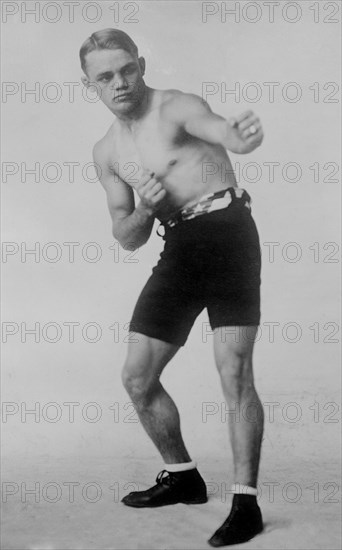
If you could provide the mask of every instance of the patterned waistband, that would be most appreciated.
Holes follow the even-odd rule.
[[[182,221],[189,220],[201,215],[225,208],[233,201],[237,199],[241,199],[245,201],[243,205],[250,209],[251,209],[251,198],[245,189],[230,187],[219,191],[202,196],[198,201],[181,209],[168,219],[161,224],[171,228]]]

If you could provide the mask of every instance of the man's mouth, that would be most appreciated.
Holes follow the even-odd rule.
[[[129,99],[129,98],[131,94],[127,93],[123,94],[121,94],[117,96],[114,96],[113,100],[116,101],[124,101],[128,99]]]

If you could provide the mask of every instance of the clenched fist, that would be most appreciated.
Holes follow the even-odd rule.
[[[262,143],[264,135],[262,127],[259,118],[250,110],[243,113],[239,116],[235,118],[230,118],[227,122],[227,131],[226,140],[227,148],[234,153],[244,154],[252,151]]]
[[[148,171],[142,178],[139,183],[137,187],[137,191],[139,196],[141,200],[141,206],[153,213],[157,211],[162,201],[166,197],[166,192],[163,188],[161,183],[154,177],[154,173]]]

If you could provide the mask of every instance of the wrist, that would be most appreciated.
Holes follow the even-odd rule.
[[[135,209],[137,214],[147,220],[154,216],[154,209],[145,205],[141,200]]]

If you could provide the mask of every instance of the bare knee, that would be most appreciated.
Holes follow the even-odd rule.
[[[134,403],[135,403],[137,407],[146,407],[150,401],[158,383],[159,383],[159,379],[154,379],[149,375],[147,366],[141,363],[126,361],[122,370],[121,376],[123,385]]]
[[[131,395],[143,391],[144,383],[144,378],[139,371],[142,370],[134,363],[126,361],[123,367],[121,375],[123,385],[127,391]]]
[[[244,393],[247,393],[254,389],[253,373],[252,366],[252,357],[248,354],[234,350],[234,351],[228,353],[217,361],[217,366],[223,387],[228,396],[235,399],[239,399]]]

